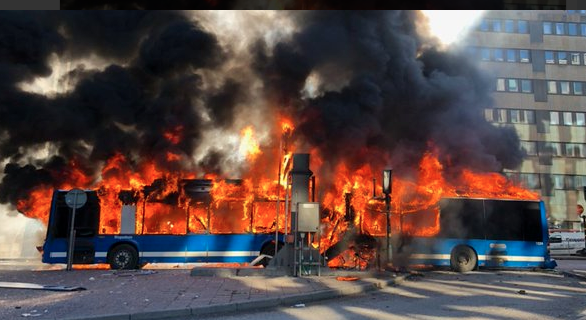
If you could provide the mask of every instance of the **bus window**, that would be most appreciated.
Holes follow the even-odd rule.
[[[447,238],[466,239],[484,239],[483,210],[483,204],[482,200],[466,199],[443,199],[440,203],[440,232],[439,237]]]
[[[523,241],[523,207],[522,209],[523,202],[515,201],[508,201],[486,200],[485,205],[486,231],[486,238],[493,240],[504,240]]]
[[[523,225],[524,240],[527,241],[543,242],[543,229],[541,221],[541,211],[538,203],[532,202],[523,203]]]
[[[76,237],[91,237],[96,236],[99,222],[100,208],[99,199],[95,192],[86,192],[88,198],[86,204],[80,208],[76,209],[75,227],[76,231]],[[57,197],[52,214],[52,220],[49,229],[49,236],[55,238],[67,238],[70,231],[70,223],[72,210],[65,202],[65,196],[66,192],[56,192],[54,197]]]

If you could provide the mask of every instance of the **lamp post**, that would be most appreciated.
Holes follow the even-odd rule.
[[[392,258],[392,249],[390,241],[390,236],[389,236],[391,229],[391,224],[390,220],[392,184],[392,169],[383,170],[382,188],[385,196],[386,212],[386,243],[387,259],[387,263],[391,262]]]

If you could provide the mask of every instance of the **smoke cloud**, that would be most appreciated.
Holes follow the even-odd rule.
[[[483,108],[491,106],[492,82],[461,54],[436,50],[429,37],[418,34],[416,25],[422,18],[418,12],[408,11],[369,12],[286,12],[273,14],[263,22],[268,28],[289,21],[293,29],[282,34],[272,33],[270,37],[258,32],[259,26],[240,28],[241,36],[225,42],[226,36],[210,25],[222,25],[220,14],[175,12],[0,12],[0,147],[0,163],[7,162],[0,186],[0,202],[13,204],[26,197],[35,186],[43,185],[56,187],[73,179],[72,165],[89,177],[97,177],[105,161],[117,154],[123,154],[133,165],[144,159],[153,159],[159,167],[169,170],[223,173],[232,172],[238,162],[233,159],[234,150],[224,137],[239,131],[250,121],[266,134],[278,113],[286,115],[295,121],[295,138],[301,153],[316,149],[324,161],[325,171],[345,160],[353,169],[369,163],[379,167],[389,165],[408,173],[431,145],[439,149],[441,161],[449,168],[465,167],[485,171],[496,171],[517,166],[522,158],[518,138],[513,130],[497,128],[484,121]],[[96,68],[80,64],[73,66],[59,81],[71,83],[71,90],[50,96],[23,90],[21,84],[52,75],[55,56],[61,61],[100,60],[104,66]],[[30,155],[48,143],[54,152],[40,158]],[[169,160],[168,153],[179,156]]]

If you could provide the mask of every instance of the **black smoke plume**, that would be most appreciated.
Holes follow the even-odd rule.
[[[0,162],[7,163],[0,186],[0,202],[16,203],[38,185],[57,186],[71,178],[67,171],[73,163],[88,176],[96,176],[107,159],[121,152],[131,164],[152,158],[164,169],[223,172],[222,164],[232,155],[220,146],[212,148],[195,163],[192,157],[206,130],[231,128],[239,114],[252,114],[260,104],[277,107],[295,121],[295,135],[306,149],[317,148],[323,157],[325,167],[333,168],[342,159],[354,169],[366,163],[380,167],[390,165],[403,172],[411,171],[431,145],[439,149],[441,161],[449,168],[465,167],[486,171],[496,171],[517,166],[522,157],[515,131],[494,127],[483,119],[483,108],[491,106],[492,82],[460,54],[435,50],[433,44],[418,34],[415,24],[423,19],[417,11],[337,12],[278,12],[276,19],[291,19],[295,28],[291,36],[275,40],[257,39],[247,48],[251,56],[252,80],[238,73],[225,74],[235,49],[182,12],[96,11],[89,12],[0,12],[0,132]],[[108,63],[101,70],[78,65],[64,77],[72,86],[71,90],[50,97],[22,90],[19,84],[52,74],[50,61],[56,56],[63,60],[96,57]],[[47,158],[31,156],[33,151],[42,149],[48,143],[53,150]],[[253,80],[261,80],[262,93],[250,94]],[[181,136],[177,142],[167,138],[169,132]],[[181,161],[167,159],[169,153],[181,156]],[[211,85],[208,78],[221,73],[221,77]],[[267,100],[241,102],[253,96]],[[274,123],[275,119],[266,118],[264,123]]]

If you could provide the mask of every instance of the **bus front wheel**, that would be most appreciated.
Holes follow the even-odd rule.
[[[467,246],[458,246],[452,250],[450,262],[451,267],[454,271],[461,272],[467,272],[471,271],[475,269],[477,264],[477,258],[475,253],[473,249]]]
[[[111,249],[108,255],[108,262],[110,265],[111,269],[136,269],[138,265],[138,253],[136,249],[132,246],[128,244],[121,244]]]

